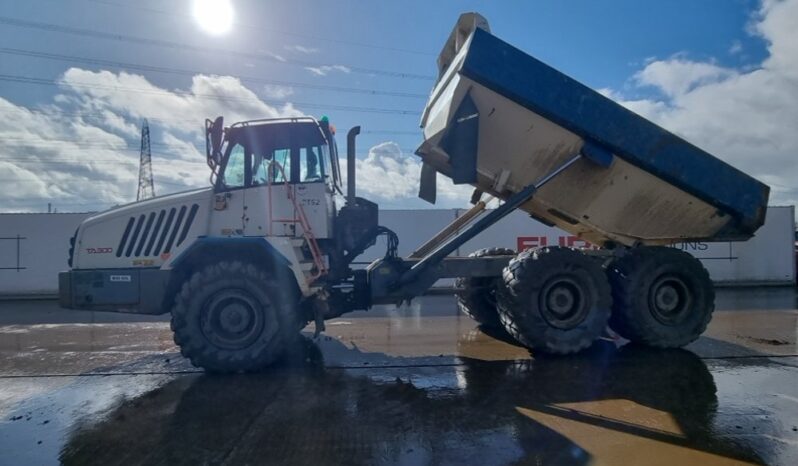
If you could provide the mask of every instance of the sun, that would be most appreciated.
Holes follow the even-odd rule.
[[[193,15],[199,26],[206,32],[213,35],[220,35],[229,32],[232,26],[234,13],[232,4],[230,0],[193,0]]]

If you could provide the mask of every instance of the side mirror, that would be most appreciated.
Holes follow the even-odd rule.
[[[219,116],[213,121],[206,119],[205,123],[206,133],[206,151],[207,163],[211,168],[215,168],[221,162],[221,148],[223,140],[224,122],[222,116]]]

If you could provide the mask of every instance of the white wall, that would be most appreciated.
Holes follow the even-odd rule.
[[[0,214],[0,295],[47,294],[57,293],[57,273],[67,269],[69,240],[82,220],[90,214]]]
[[[716,283],[742,285],[763,284],[774,285],[795,283],[794,222],[794,207],[790,206],[768,207],[766,224],[757,231],[756,236],[746,242],[719,242],[679,243],[675,245],[700,259]],[[467,243],[458,251],[458,255],[466,255],[478,249],[489,247],[507,247],[515,250],[544,245],[563,245],[577,247],[587,247],[587,243],[558,228],[548,227],[532,219],[522,211],[515,211]],[[406,254],[440,230],[456,215],[462,215],[464,210],[431,210],[427,211],[381,211],[381,223],[399,233],[401,254]],[[369,259],[380,257],[384,252],[384,242],[366,251]]]
[[[394,231],[399,236],[399,256],[408,256],[419,246],[436,234],[455,219],[458,213],[456,209],[428,209],[426,210],[388,210],[380,211],[379,216],[380,224]],[[383,256],[385,252],[385,240],[381,237],[375,246],[369,249],[358,258],[358,262],[369,262]]]
[[[772,207],[768,208],[766,224],[756,232],[756,236],[746,242],[707,243],[706,242],[679,244],[675,245],[701,259],[714,281],[724,283],[748,283],[752,284],[769,283],[795,283],[795,265],[794,206],[788,207]]]
[[[0,295],[53,294],[57,292],[57,273],[66,269],[69,241],[77,226],[89,214],[0,214],[0,243]],[[794,207],[769,207],[766,223],[749,242],[693,243],[675,245],[700,258],[716,282],[735,284],[787,284],[795,282],[794,229]],[[464,255],[481,248],[497,246],[515,249],[524,246],[565,244],[580,247],[585,245],[564,231],[543,225],[519,211],[513,213],[463,246],[458,253]],[[445,210],[388,210],[380,212],[380,223],[396,232],[400,240],[400,255],[407,255],[464,211],[449,209]],[[385,250],[385,240],[379,241],[358,260],[364,262],[383,256]],[[447,285],[452,281],[442,281],[440,285]]]

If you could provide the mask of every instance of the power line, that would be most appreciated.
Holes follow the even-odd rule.
[[[114,67],[125,70],[131,70],[162,73],[186,76],[193,76],[200,74],[221,76],[225,74],[211,73],[206,71],[194,70],[139,64],[127,63],[115,61],[42,52],[11,48],[0,48],[0,53],[21,56],[61,61]],[[312,89],[318,90],[373,95],[381,95],[394,97],[426,99],[426,95],[420,94],[345,87],[272,80],[243,76],[232,76],[243,82]]]
[[[49,117],[49,114],[56,114],[64,116],[95,117],[102,117],[106,116],[104,113],[100,112],[73,111],[69,111],[58,108],[48,108],[44,109],[40,108],[34,109],[30,109],[26,108],[27,111],[35,115],[45,117]],[[151,118],[150,116],[149,121],[158,121],[166,123],[185,123],[190,122],[195,123],[201,128],[203,120],[197,119],[169,119]],[[114,112],[110,109],[107,110],[115,116],[122,116]],[[134,119],[138,117],[130,117]]]
[[[100,165],[133,165],[138,162],[135,160],[123,160],[93,159],[83,158],[77,159],[51,158],[44,160],[16,159],[0,157],[0,162],[6,162],[15,165],[33,165],[37,166],[41,165],[45,166],[50,165],[81,165],[85,164]],[[197,165],[197,167],[204,167],[206,164],[199,161],[184,161],[190,165]],[[170,160],[161,157],[159,160]]]
[[[74,145],[78,145],[82,147],[115,150],[123,150],[132,149],[130,145],[127,141],[123,144],[100,140],[82,139],[53,139],[49,138],[45,139],[27,138],[4,138],[3,142],[12,144],[5,144],[10,145],[41,147],[49,147],[47,146],[57,147],[64,144]]]
[[[91,150],[109,152],[127,152],[134,153],[139,152],[139,148],[134,148],[129,145],[122,147],[110,147],[102,143],[90,142],[84,142],[76,140],[65,140],[62,142],[57,142],[45,141],[40,144],[33,141],[26,143],[25,142],[9,147],[16,151],[33,150],[57,150],[60,152],[70,152]],[[5,157],[0,154],[0,160],[9,160],[13,159],[28,160],[31,157],[19,158],[23,156]],[[154,152],[152,153],[161,156],[171,156],[164,152]]]
[[[49,108],[45,110],[39,109],[25,109],[30,112],[42,116],[49,116],[48,113],[54,113],[65,116],[94,117],[102,117],[106,116],[103,112],[70,111],[54,108]],[[374,130],[365,130],[360,133],[364,135],[397,135],[420,136],[420,130],[412,131],[384,129],[376,129]],[[148,120],[153,121],[167,123],[195,123],[198,127],[202,128],[202,120],[198,119],[178,119],[156,118],[148,117]],[[117,116],[121,116],[109,109],[108,111]],[[153,145],[163,144],[153,142]],[[5,142],[10,139],[4,139]]]
[[[76,147],[65,147],[61,149],[102,149],[110,151],[117,151],[136,152],[140,150],[134,147],[127,140],[125,146],[118,145],[116,146],[109,145],[108,141],[85,139],[64,139],[48,138],[44,139],[26,138],[4,138],[3,141],[8,142],[17,143],[21,146],[31,146],[37,148],[58,147],[63,144],[68,144]],[[151,145],[166,148],[172,148],[177,150],[176,146],[165,143],[151,142]],[[414,153],[417,148],[399,147],[402,152]],[[164,152],[158,152],[152,151],[153,154],[165,156],[171,155]],[[197,150],[201,152],[191,141],[185,143],[191,145]],[[369,152],[359,152],[358,155],[364,155]],[[195,162],[182,160],[191,163]]]
[[[75,156],[61,157],[50,156],[43,158],[37,155],[27,156],[13,156],[9,157],[0,155],[0,161],[4,161],[16,164],[40,164],[61,163],[72,164],[76,163],[127,164],[132,164],[137,162],[137,160],[124,158],[120,159],[99,159]],[[196,160],[176,159],[173,154],[152,151],[152,154],[156,156],[158,160],[167,160],[171,162],[178,162],[190,165],[195,165],[205,167],[206,165],[205,160]],[[128,152],[132,153],[139,152],[139,149],[118,149],[117,152]],[[79,147],[70,149],[69,153],[75,150],[85,151],[91,147]]]
[[[31,183],[54,184],[58,182],[62,182],[64,180],[57,180],[53,181],[49,180],[33,179],[22,179],[4,178],[0,178],[0,182],[17,183]],[[207,179],[203,180],[200,182],[191,182],[181,183],[173,181],[158,179],[158,183],[162,184],[175,186],[189,188],[187,187],[197,186],[198,183],[203,183],[207,182]]]
[[[40,138],[29,136],[23,137],[6,137],[2,138],[2,142],[18,142],[25,145],[47,145],[51,144],[56,145],[64,143],[73,144],[89,147],[107,148],[113,150],[127,150],[122,148],[120,143],[100,139],[50,138]],[[139,151],[138,146],[133,147],[131,142],[124,140],[124,147]],[[167,143],[151,142],[152,146],[174,147]],[[187,144],[194,144],[188,141]]]
[[[127,150],[120,147],[121,144],[100,139],[86,139],[64,138],[42,138],[30,136],[22,137],[2,137],[2,142],[17,142],[24,145],[56,145],[64,143],[73,144],[90,147],[107,148],[113,150]],[[174,147],[174,145],[161,142],[151,142],[151,146]],[[131,142],[124,140],[125,148],[138,151],[138,146],[133,147]],[[195,143],[188,141],[181,141],[193,146]]]
[[[0,23],[15,27],[40,30],[80,36],[119,41],[138,44],[180,50],[185,50],[204,54],[211,53],[226,56],[231,56],[274,63],[278,63],[309,68],[316,68],[334,66],[334,64],[313,62],[285,58],[274,54],[267,54],[255,53],[209,47],[202,47],[184,43],[119,34],[32,21],[0,16]],[[434,76],[351,66],[345,66],[349,71],[361,74],[378,75],[395,78],[423,80],[434,80]]]
[[[351,112],[389,114],[417,116],[422,112],[399,109],[390,109],[375,107],[365,107],[319,104],[306,103],[269,99],[222,96],[214,94],[200,94],[184,91],[177,91],[171,92],[151,89],[110,86],[91,83],[69,82],[26,76],[0,74],[0,81],[40,85],[65,85],[78,88],[111,90],[125,92],[154,95],[178,96],[186,98],[196,98],[221,101],[230,101],[251,103],[260,102],[272,105],[285,105],[289,104],[301,107]]]
[[[260,32],[269,31],[284,35],[292,36],[320,41],[324,43],[336,43],[344,45],[360,47],[397,52],[429,56],[435,56],[435,53],[367,43],[353,41],[349,41],[335,38],[315,36],[266,27],[262,25],[257,25],[239,22],[233,22],[233,27],[239,27],[254,30]],[[171,17],[181,17],[187,20],[193,20],[192,16],[183,14],[146,7],[136,4],[121,3],[104,0],[87,0],[92,2],[107,5],[140,10]]]
[[[63,205],[72,205],[87,206],[91,206],[99,204],[105,204],[109,201],[98,201],[94,202],[78,201],[66,201],[58,200],[56,204]],[[32,200],[48,200],[52,201],[54,199],[52,197],[42,196],[37,196],[33,197],[26,197],[23,199],[13,199],[6,201],[18,204],[23,204],[28,202]]]
[[[390,130],[381,130],[367,130],[362,132],[361,134],[375,134],[396,135],[408,135],[419,136],[420,131],[412,131]]]
[[[54,163],[67,163],[67,164],[84,162],[101,163],[132,164],[137,162],[132,159],[120,158],[122,159],[99,159],[83,157],[47,157],[43,159],[36,156],[16,156],[8,157],[0,155],[0,162],[12,162],[15,164],[37,164],[41,163],[45,164]]]

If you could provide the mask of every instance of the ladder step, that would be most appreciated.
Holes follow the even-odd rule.
[[[300,263],[299,261],[300,269],[304,272],[306,272],[312,270],[315,265],[313,261],[301,261]]]

